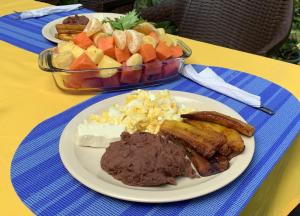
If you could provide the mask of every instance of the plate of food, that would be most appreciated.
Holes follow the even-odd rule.
[[[254,127],[246,123],[240,115],[229,107],[215,100],[196,94],[178,91],[162,90],[146,91],[141,89],[106,99],[88,107],[74,117],[66,126],[59,141],[59,151],[63,164],[73,177],[86,186],[93,190],[105,195],[124,200],[149,203],[158,203],[179,201],[199,197],[217,190],[227,185],[243,173],[251,161],[255,150]]]
[[[83,31],[86,26],[90,20],[94,19],[103,20],[107,18],[114,19],[114,18],[118,18],[123,15],[122,14],[110,13],[104,13],[100,12],[102,13],[87,13],[69,16],[59,18],[48,23],[43,27],[42,31],[42,35],[47,39],[55,43],[58,43],[63,41],[67,41],[71,40],[73,36]]]

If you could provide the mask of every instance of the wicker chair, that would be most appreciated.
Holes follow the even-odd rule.
[[[83,7],[96,11],[101,12],[108,12],[121,13],[125,13],[133,9],[134,0],[79,0],[78,3],[80,3],[84,6]],[[39,0],[37,1],[45,2],[50,4],[57,5],[61,3],[61,1],[57,0]]]
[[[282,44],[288,36],[291,27],[293,16],[293,0],[202,0],[167,0],[160,4],[141,11],[141,16],[146,19],[153,21],[170,20],[175,22],[179,29],[179,35],[198,40],[226,47],[248,52],[262,55],[266,55]]]

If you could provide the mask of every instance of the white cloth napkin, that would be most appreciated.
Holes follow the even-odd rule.
[[[212,69],[208,67],[203,70],[199,72],[198,72],[194,69],[192,65],[186,65],[183,70],[182,74],[186,77],[203,86],[230,97],[244,103],[254,107],[261,107],[261,97],[250,93],[236,87],[230,84],[225,82],[222,78],[217,75]]]
[[[71,5],[57,6],[53,6],[44,8],[31,10],[23,12],[20,15],[20,19],[24,19],[36,17],[41,17],[47,15],[61,12],[65,12],[77,9],[83,5],[81,4],[73,4]]]

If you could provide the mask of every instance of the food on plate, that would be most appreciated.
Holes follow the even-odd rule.
[[[77,33],[68,34],[62,33],[61,34],[57,34],[54,36],[58,39],[65,41],[71,41],[72,39]]]
[[[136,132],[130,135],[127,131],[121,134],[121,140],[110,144],[102,157],[100,162],[102,169],[111,175],[116,179],[121,181],[125,184],[133,186],[158,186],[166,184],[176,184],[176,177],[183,176],[193,178],[195,177],[195,172],[192,168],[191,163],[186,157],[186,150],[181,146],[173,143],[161,136],[143,132]]]
[[[125,127],[121,125],[99,124],[92,122],[88,122],[86,121],[78,125],[77,138],[77,145],[82,146],[86,146],[98,148],[108,147],[110,143],[119,140],[120,136],[125,129]]]
[[[204,176],[208,176],[216,174],[224,171],[228,169],[229,167],[229,161],[225,156],[217,155],[212,158],[208,159],[197,153],[193,150],[189,149],[188,152],[188,156],[192,162],[199,175]]]
[[[64,41],[68,41],[72,40],[73,37],[85,30],[87,24],[89,23],[89,19],[87,18],[88,17],[75,15],[76,16],[72,16],[65,18],[61,24],[56,24],[55,29],[56,27],[57,33],[55,36],[57,38]]]
[[[158,132],[161,124],[165,120],[180,120],[180,114],[192,112],[194,109],[186,107],[182,105],[181,106],[177,105],[176,101],[168,90],[162,90],[154,93],[150,91],[141,90],[137,90],[126,96],[124,105],[115,104],[110,107],[106,110],[99,114],[94,114],[89,116],[88,120],[99,123],[116,124],[125,126],[127,132],[132,133],[136,131],[140,131],[149,132],[154,134]]]
[[[99,19],[95,18],[91,18],[93,19],[90,19],[88,23],[85,27],[83,31],[90,37],[91,36],[95,34],[96,33],[100,32],[102,29],[102,23]]]
[[[125,184],[135,186],[157,186],[165,184],[176,184],[176,177],[182,176],[191,177],[196,177],[195,170],[201,176],[210,176],[224,171],[230,168],[230,160],[243,152],[245,147],[242,135],[234,129],[229,128],[218,123],[214,123],[204,120],[194,120],[195,114],[204,113],[211,113],[218,116],[225,116],[220,113],[208,111],[195,112],[193,108],[187,108],[183,105],[179,106],[168,90],[154,92],[142,90],[136,90],[126,96],[123,105],[118,104],[114,104],[99,114],[91,114],[83,123],[78,126],[77,139],[77,144],[81,146],[86,146],[100,148],[106,147],[106,151],[102,157],[100,163],[103,170]],[[231,116],[230,121],[240,121]],[[227,120],[230,116],[226,116]],[[191,167],[191,162],[194,168]]]
[[[76,25],[87,25],[89,21],[89,20],[86,16],[82,15],[73,15],[75,16],[70,16],[63,20],[63,24]]]
[[[196,112],[187,114],[183,114],[181,117],[195,120],[199,120],[211,122],[219,124],[228,128],[234,129],[240,133],[248,137],[253,136],[255,129],[252,125],[243,122],[239,120],[229,116],[213,111],[204,111],[200,112]]]
[[[58,24],[56,25],[56,29],[59,35],[60,34],[76,34],[81,32],[85,29],[85,25],[78,25],[62,24]]]
[[[193,126],[180,121],[172,120],[165,120],[160,127],[160,132],[166,136],[170,136],[173,140],[177,140],[181,143],[188,147],[193,149],[200,154],[207,158],[209,158],[213,156],[224,143],[226,143],[226,138],[221,134],[212,130],[203,129],[201,130]]]
[[[184,122],[185,122],[194,126],[200,129],[200,130],[203,128],[209,128],[220,133],[224,134],[226,137],[227,141],[226,143],[232,151],[230,154],[230,158],[243,152],[245,147],[244,142],[241,136],[236,130],[228,128],[218,124],[209,122],[194,120],[185,119]]]

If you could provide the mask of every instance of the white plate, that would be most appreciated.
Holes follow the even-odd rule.
[[[48,23],[43,27],[42,31],[42,35],[47,39],[55,43],[56,43],[62,42],[63,41],[58,39],[54,36],[57,32],[55,26],[57,24],[61,24],[65,18],[69,17],[70,16],[66,16],[52,21]],[[99,19],[102,20],[106,18],[110,18],[113,19],[122,16],[122,14],[112,13],[85,13],[83,14],[78,14],[79,16],[83,15],[89,18],[90,19],[94,17]],[[73,14],[72,16],[74,16]]]
[[[230,168],[223,172],[212,176],[195,179],[184,177],[177,179],[177,185],[169,185],[157,187],[136,187],[128,186],[117,180],[100,168],[100,160],[102,155],[106,150],[86,147],[80,147],[75,144],[75,135],[79,124],[91,114],[99,113],[103,110],[116,103],[123,104],[126,94],[122,94],[102,101],[87,108],[74,117],[65,128],[60,138],[59,149],[60,156],[64,165],[74,178],[93,190],[112,197],[131,201],[153,203],[171,202],[189,199],[207,194],[223,187],[231,182],[239,176],[246,169],[250,162],[254,153],[255,145],[254,138],[243,137],[245,145],[245,151],[230,161]],[[177,91],[171,91],[171,92],[178,104],[183,104],[189,107],[193,107],[200,111],[217,111],[244,121],[244,119],[236,112],[227,106],[219,102],[206,97],[190,93]]]

